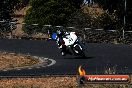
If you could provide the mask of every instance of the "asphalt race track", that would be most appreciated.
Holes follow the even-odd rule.
[[[105,70],[105,69],[110,68],[116,69],[116,72],[124,74],[125,73],[132,73],[132,46],[130,45],[125,45],[117,44],[119,45],[109,44],[104,44],[90,43],[86,44],[85,49],[86,47],[85,53],[87,57],[85,58],[77,57],[68,55],[64,57],[65,56],[61,56],[60,51],[54,41],[36,40],[15,40],[1,39],[0,42],[0,51],[14,52],[17,53],[28,54],[36,56],[44,57],[52,59],[56,61],[56,62],[54,65],[46,67],[41,67],[29,69],[25,68],[25,69],[14,70],[0,71],[0,76],[31,76],[50,75],[73,75],[78,74],[78,68],[81,64],[84,69],[85,69],[87,74],[103,74]]]

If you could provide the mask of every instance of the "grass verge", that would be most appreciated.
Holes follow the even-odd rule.
[[[34,78],[4,78],[0,80],[0,88],[132,88],[132,86],[129,84],[92,84],[78,85],[76,79],[76,77],[71,77],[66,76],[62,77],[50,77]]]
[[[39,60],[36,59],[31,57],[32,56],[28,56],[19,54],[12,53],[0,52],[0,70],[10,69],[15,68],[27,66],[31,66],[31,65],[39,63]]]

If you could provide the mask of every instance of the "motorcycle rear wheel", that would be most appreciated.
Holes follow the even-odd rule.
[[[84,52],[83,51],[82,47],[80,46],[82,45],[76,44],[74,48],[73,46],[73,50],[75,54],[79,56],[86,57]]]

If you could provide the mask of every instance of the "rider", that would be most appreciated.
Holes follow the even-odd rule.
[[[59,49],[60,48],[62,48],[62,52],[61,50],[62,55],[65,55],[66,53],[66,46],[64,41],[63,38],[65,34],[62,28],[61,30],[57,30],[58,42]]]

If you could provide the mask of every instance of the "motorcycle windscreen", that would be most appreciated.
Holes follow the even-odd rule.
[[[56,40],[57,38],[57,34],[56,33],[52,33],[52,36],[51,36],[53,40]]]

